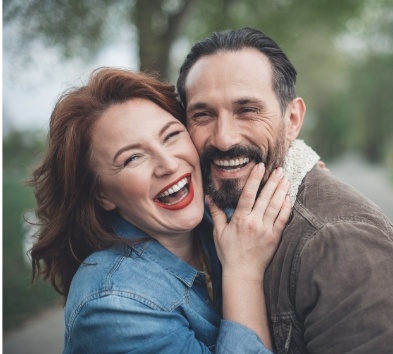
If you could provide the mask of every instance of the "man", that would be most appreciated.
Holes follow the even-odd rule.
[[[377,207],[354,190],[336,179],[319,165],[319,156],[309,147],[297,138],[302,125],[306,109],[304,101],[295,94],[296,70],[275,42],[257,30],[244,28],[239,30],[218,32],[194,45],[181,68],[177,86],[180,97],[187,110],[188,129],[200,155],[206,191],[220,208],[227,210],[235,208],[241,190],[253,166],[260,161],[265,162],[267,173],[264,182],[273,169],[282,166],[291,183],[290,194],[293,204],[293,214],[283,234],[281,244],[265,275],[265,291],[271,331],[277,353],[393,353],[393,226]]]

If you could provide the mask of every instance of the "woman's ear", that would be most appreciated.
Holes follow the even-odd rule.
[[[306,107],[305,103],[303,99],[299,97],[297,97],[289,104],[288,108],[289,112],[289,116],[287,134],[287,140],[291,142],[295,140],[299,134],[304,120],[304,116],[306,111]]]
[[[102,194],[96,197],[96,198],[98,202],[105,210],[110,211],[116,209],[116,205],[112,202],[106,197]]]

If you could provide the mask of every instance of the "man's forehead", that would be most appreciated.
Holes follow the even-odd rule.
[[[270,63],[269,59],[265,54],[258,50],[254,48],[247,47],[237,50],[233,51],[225,50],[221,50],[217,52],[212,54],[204,55],[197,59],[191,67],[187,76],[187,80],[193,72],[194,76],[196,71],[208,70],[215,69],[220,69],[225,71],[225,67],[229,65],[238,65],[243,62],[246,68],[246,64],[252,62],[259,65],[268,65],[270,68]]]
[[[272,69],[269,60],[264,54],[253,48],[245,48],[241,50],[232,52],[225,51],[221,51],[214,54],[203,56],[196,61],[190,69],[185,82],[185,89],[187,94],[202,83],[207,83],[210,85],[230,85],[246,81],[250,84],[256,80],[270,81],[272,76]]]
[[[185,84],[187,100],[187,111],[201,108],[205,105],[220,101],[232,105],[241,105],[247,103],[262,101],[262,97],[270,96],[273,92],[272,77],[272,71],[268,59],[261,53],[253,49],[248,49],[236,52],[229,52],[219,53],[203,57],[191,68]]]

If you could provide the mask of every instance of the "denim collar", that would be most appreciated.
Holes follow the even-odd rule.
[[[135,226],[129,223],[116,213],[112,213],[109,219],[109,224],[113,230],[119,237],[127,239],[137,239],[144,238],[148,239],[137,244],[130,246],[138,255],[147,258],[156,263],[175,276],[189,287],[192,287],[193,283],[199,272],[194,268],[175,255],[157,241]],[[196,231],[198,232],[198,227]]]

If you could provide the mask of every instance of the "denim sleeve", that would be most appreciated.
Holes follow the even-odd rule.
[[[256,348],[264,348],[262,343],[254,332],[238,324],[222,320],[222,327],[219,334],[219,341],[215,348],[214,343],[209,347],[196,338],[186,318],[181,314],[174,312],[159,311],[126,296],[112,294],[107,296],[92,299],[80,306],[71,314],[67,316],[64,354],[76,353],[93,354],[126,353],[142,354],[151,353],[169,354],[178,353],[186,354],[211,353],[271,353],[267,351],[257,351]]]
[[[170,354],[177,353],[213,353],[214,348],[209,348],[195,338],[193,331],[189,329],[187,319],[178,313],[154,310],[145,305],[127,297],[112,294],[89,301],[82,306],[66,321],[66,334],[64,354],[75,353],[94,354],[127,353],[139,354],[154,353]]]
[[[221,323],[219,336],[217,341],[216,354],[237,354],[241,353],[246,354],[250,353],[255,354],[273,354],[263,344],[259,337],[255,332],[248,328],[238,323],[231,321],[226,320],[222,320]]]

